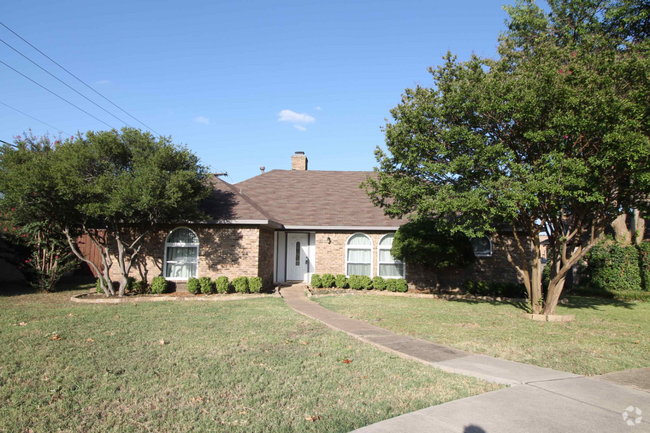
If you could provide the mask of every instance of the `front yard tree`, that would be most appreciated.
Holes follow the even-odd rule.
[[[400,104],[391,111],[394,120],[385,127],[387,151],[377,149],[378,177],[365,183],[372,200],[392,216],[415,215],[420,218],[445,218],[455,222],[450,231],[477,237],[495,231],[498,224],[510,225],[521,259],[508,255],[524,281],[533,313],[554,314],[568,271],[590,250],[607,226],[622,212],[646,208],[650,182],[650,50],[647,6],[640,15],[633,12],[646,2],[630,0],[551,0],[547,14],[531,0],[508,7],[507,31],[500,37],[496,60],[474,56],[464,63],[447,53],[443,66],[431,70],[435,86],[407,89]],[[539,234],[544,231],[549,235],[551,276],[543,298]]]
[[[149,133],[130,128],[125,128],[120,131],[89,132],[84,136],[68,140],[57,149],[57,188],[67,203],[74,203],[74,211],[70,212],[65,231],[70,245],[78,256],[83,258],[74,243],[73,228],[80,228],[82,232],[89,235],[101,255],[104,265],[104,272],[100,282],[107,296],[115,294],[108,270],[116,260],[120,276],[118,295],[124,295],[130,271],[143,246],[146,236],[151,233],[155,225],[203,220],[199,205],[210,193],[207,168],[200,164],[199,158],[186,148],[172,143],[171,139],[163,137],[157,138]]]

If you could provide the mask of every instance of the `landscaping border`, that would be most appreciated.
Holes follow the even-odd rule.
[[[373,295],[418,298],[426,298],[444,300],[478,300],[502,302],[527,302],[527,299],[523,298],[492,297],[488,296],[479,296],[467,294],[450,294],[410,293],[408,292],[404,293],[381,291],[376,290],[366,291],[347,289],[342,289],[338,290],[334,293],[328,293],[320,294],[311,287],[307,287],[308,297],[322,297],[344,295]]]
[[[129,296],[120,298],[116,297],[93,299],[83,299],[90,294],[80,294],[72,296],[70,300],[75,303],[94,304],[114,304],[152,302],[171,302],[176,301],[207,302],[224,301],[222,302],[252,299],[281,297],[277,290],[273,294],[254,294],[242,295],[238,294],[226,295],[222,294],[206,295],[171,296],[167,295]]]

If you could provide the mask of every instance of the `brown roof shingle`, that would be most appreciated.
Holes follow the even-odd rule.
[[[366,192],[358,186],[373,172],[357,171],[352,172],[338,171],[273,170],[231,186],[238,193],[250,201],[243,200],[242,206],[248,205],[268,216],[269,219],[287,226],[316,226],[397,227],[403,222],[385,216],[382,209],[373,205]]]

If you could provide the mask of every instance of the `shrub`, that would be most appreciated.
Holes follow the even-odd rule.
[[[639,267],[640,260],[639,251],[636,246],[630,245],[623,245],[610,239],[607,239],[594,246],[588,254],[587,261],[588,265],[587,270],[587,281],[590,288],[597,290],[619,291],[628,290],[640,290],[642,285],[641,273]]]
[[[311,286],[315,288],[319,288],[323,286],[322,285],[321,276],[318,274],[313,274],[311,280]]]
[[[248,293],[249,289],[249,282],[248,278],[244,276],[233,278],[232,283],[237,293]]]
[[[326,288],[330,288],[334,285],[335,279],[333,275],[331,274],[323,274],[321,278],[322,286],[322,287]]]
[[[640,242],[640,245],[638,246],[640,270],[642,283],[642,290],[646,291],[650,291],[650,241]]]
[[[215,289],[215,287],[213,281],[208,277],[200,277],[199,280],[201,291],[201,293],[206,294],[210,294],[214,293]]]
[[[408,291],[408,285],[405,279],[396,279],[396,290],[397,292],[401,292],[403,293]]]
[[[127,292],[131,292],[133,289],[134,284],[135,286],[136,280],[134,277],[127,277],[127,282],[125,288],[125,289]]]
[[[346,288],[348,284],[348,280],[346,276],[343,274],[337,274],[335,278],[335,286],[338,288]]]
[[[359,275],[350,275],[350,276],[348,280],[349,287],[352,289],[359,290],[361,289],[361,280]]]
[[[101,277],[100,277],[96,279],[96,283],[95,286],[97,293],[99,293],[104,294],[104,293],[101,287]]]
[[[387,279],[386,282],[386,289],[391,292],[396,292],[397,290],[397,280],[395,279]]]
[[[151,288],[151,292],[154,294],[161,294],[167,292],[168,287],[168,283],[164,276],[158,276],[153,278]]]
[[[360,279],[360,285],[362,289],[370,289],[372,286],[372,282],[371,277],[363,275],[365,276],[360,276],[359,281]]]
[[[263,279],[260,277],[253,277],[249,278],[249,289],[251,293],[260,293],[263,286]]]
[[[386,289],[386,280],[385,280],[380,276],[375,276],[372,282],[372,285],[374,289],[382,291]]]
[[[465,292],[477,296],[490,296],[497,297],[520,298],[526,298],[527,296],[526,290],[523,283],[497,282],[491,282],[481,281],[475,282],[470,280],[465,283]]]
[[[132,287],[132,293],[136,295],[146,294],[150,292],[150,288],[148,284],[145,280],[140,280],[136,282],[135,282]]]
[[[201,286],[198,278],[189,278],[187,284],[187,291],[193,294],[197,294],[201,292]]]
[[[228,293],[230,284],[228,278],[225,276],[221,276],[216,279],[216,288],[218,292],[219,293]]]

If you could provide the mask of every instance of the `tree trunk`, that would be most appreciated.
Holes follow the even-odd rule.
[[[114,294],[110,278],[108,278],[108,270],[109,266],[106,265],[106,261],[103,256],[104,256],[101,246],[96,243],[93,238],[93,242],[100,252],[100,254],[104,263],[104,269],[103,274],[93,262],[85,258],[78,248],[68,229],[64,229],[64,234],[73,253],[81,260],[89,265],[95,271],[96,275],[100,275],[100,287],[104,292],[105,296],[109,297]]]
[[[541,246],[538,234],[533,236],[533,254],[531,278],[531,310],[533,314],[539,314],[542,307],[542,274],[541,251]]]

